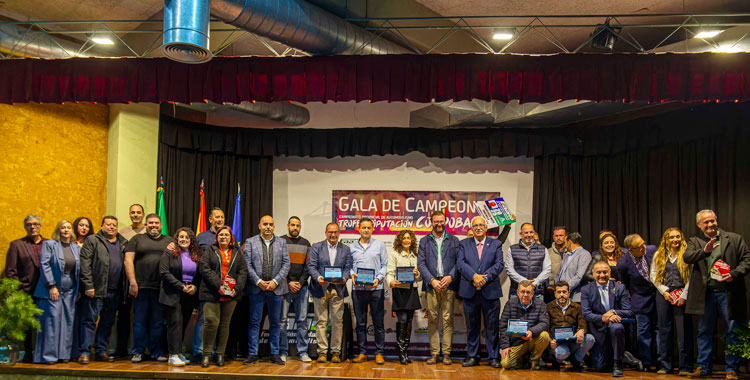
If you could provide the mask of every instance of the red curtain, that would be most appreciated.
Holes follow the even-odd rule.
[[[669,54],[564,54],[547,56],[491,55],[437,55],[341,56],[294,58],[215,58],[208,63],[197,65],[182,64],[163,58],[122,58],[118,59],[76,58],[60,60],[22,59],[0,60],[0,103],[86,101],[106,103],[147,102],[202,102],[207,99],[219,103],[236,103],[255,100],[267,102],[280,101],[416,101],[420,102],[475,99],[507,101],[515,98],[525,102],[546,102],[570,99],[605,101],[735,101],[748,100],[750,92],[750,53],[721,54],[717,53]]]

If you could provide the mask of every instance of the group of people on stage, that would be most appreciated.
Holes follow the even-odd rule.
[[[283,365],[289,356],[286,327],[290,307],[295,314],[297,357],[303,362],[312,362],[308,350],[307,306],[311,296],[316,319],[317,357],[318,363],[346,361],[342,354],[344,305],[351,279],[351,302],[355,314],[358,351],[352,362],[367,362],[368,311],[374,328],[375,363],[384,364],[384,283],[391,289],[392,310],[397,315],[396,340],[401,364],[411,363],[408,353],[415,310],[427,308],[430,357],[425,363],[451,365],[454,300],[461,299],[467,331],[465,367],[480,364],[480,335],[483,331],[490,367],[541,369],[544,357],[561,365],[561,369],[611,371],[613,376],[623,376],[623,364],[663,374],[675,372],[673,340],[676,334],[679,374],[705,378],[712,374],[712,350],[717,317],[724,319],[726,346],[737,343],[733,329],[748,319],[744,277],[750,269],[750,251],[741,235],[719,229],[716,214],[710,210],[698,211],[695,222],[702,233],[687,240],[678,228],[667,228],[657,246],[649,246],[639,234],[625,236],[623,248],[610,230],[600,233],[598,250],[591,253],[581,246],[581,234],[554,227],[552,247],[542,246],[532,223],[522,224],[519,242],[502,251],[511,226],[505,225],[497,239],[487,237],[487,222],[480,216],[473,218],[468,236],[462,240],[446,231],[446,215],[438,210],[430,215],[432,231],[418,242],[413,231],[403,230],[397,235],[389,254],[385,243],[372,237],[375,223],[365,217],[358,222],[359,239],[348,246],[339,241],[339,224],[330,222],[325,228],[324,239],[314,244],[300,236],[301,219],[293,216],[287,222],[287,233],[277,237],[273,217],[263,216],[258,225],[260,233],[240,245],[225,222],[222,209],[211,210],[210,229],[196,236],[190,228],[179,228],[172,237],[163,235],[158,214],[145,215],[141,204],[130,207],[131,225],[120,230],[115,216],[105,216],[96,235],[90,218],[59,221],[49,241],[40,236],[41,218],[30,214],[23,222],[28,236],[12,242],[8,252],[5,276],[20,280],[22,290],[34,296],[43,312],[34,350],[29,333],[25,349],[36,363],[115,361],[109,350],[110,333],[117,324],[116,356],[126,354],[132,321],[131,362],[138,363],[148,358],[179,366],[190,363],[181,350],[184,334],[194,310],[198,308],[191,359],[208,368],[212,360],[219,367],[239,353],[239,336],[247,336],[246,365],[259,362],[259,340],[265,308],[269,324],[270,362]],[[726,379],[737,379],[740,357],[726,353]],[[500,276],[504,269],[510,280],[510,298],[501,308],[502,290]],[[693,356],[692,313],[698,320],[697,359]],[[652,356],[653,343],[658,341],[657,356]],[[426,294],[426,305],[421,304],[420,291]],[[225,356],[228,346],[237,351]],[[720,263],[724,271],[711,270]]]

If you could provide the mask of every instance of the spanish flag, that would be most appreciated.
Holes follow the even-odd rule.
[[[197,223],[196,232],[196,236],[201,233],[207,231],[206,220],[205,194],[204,191],[204,181],[202,178],[200,188],[200,209]]]

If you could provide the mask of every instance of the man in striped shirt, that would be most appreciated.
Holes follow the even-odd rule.
[[[295,318],[296,342],[298,357],[303,363],[312,361],[308,355],[308,326],[307,322],[308,296],[308,278],[307,255],[311,245],[308,240],[300,236],[301,226],[301,221],[299,217],[293,216],[288,219],[288,233],[281,237],[286,241],[289,252],[291,265],[287,278],[289,288],[289,292],[283,296],[282,305],[280,347],[281,360],[285,362],[288,355],[288,341],[287,332],[289,307],[293,307]]]

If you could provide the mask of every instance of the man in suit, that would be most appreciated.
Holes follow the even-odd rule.
[[[561,267],[554,281],[563,281],[567,283],[569,287],[570,299],[574,302],[580,303],[581,297],[582,280],[585,275],[591,260],[591,255],[586,249],[581,246],[582,236],[577,232],[571,232],[566,236]]]
[[[420,240],[418,251],[418,269],[423,278],[422,287],[427,296],[428,328],[431,356],[426,363],[431,365],[438,363],[438,356],[441,349],[441,335],[442,341],[443,365],[453,364],[450,358],[453,330],[453,311],[456,294],[456,282],[452,281],[456,278],[456,264],[459,239],[445,231],[446,216],[442,211],[434,211],[431,216],[432,232]],[[442,321],[442,334],[438,333],[438,325]]]
[[[698,330],[698,351],[697,366],[690,377],[711,377],[712,369],[712,348],[717,316],[721,313],[726,337],[723,341],[727,347],[738,342],[734,329],[747,319],[747,295],[745,291],[744,278],[750,270],[750,251],[742,236],[719,228],[715,213],[711,210],[702,210],[696,214],[696,223],[702,234],[690,238],[683,258],[685,262],[692,265],[686,311],[687,313],[700,315]],[[736,380],[741,358],[736,355],[726,353],[726,380]],[[720,279],[715,279],[710,276],[710,269],[719,260],[729,265],[730,271]]]
[[[286,364],[281,358],[279,350],[280,328],[280,317],[283,295],[288,293],[287,278],[290,267],[290,259],[286,241],[274,235],[274,221],[270,214],[262,217],[258,226],[261,233],[246,240],[243,254],[248,270],[248,279],[246,287],[250,305],[250,321],[248,331],[248,357],[242,364],[252,364],[258,361],[258,355],[260,324],[262,319],[263,305],[267,306],[269,323],[269,343],[271,350],[271,362],[280,365]]]
[[[632,234],[625,237],[624,243],[628,251],[617,263],[618,278],[624,284],[630,295],[632,309],[636,319],[636,355],[643,363],[642,371],[647,371],[652,364],[652,343],[656,322],[654,285],[650,282],[650,267],[654,254],[647,252],[645,242],[639,234]]]
[[[32,295],[36,287],[39,276],[39,258],[42,247],[42,243],[45,239],[41,236],[41,218],[35,215],[28,215],[24,220],[24,228],[27,234],[25,237],[12,241],[7,252],[6,259],[5,277],[20,281],[20,289],[30,295]],[[31,364],[33,357],[33,329],[29,329],[26,333],[24,345],[25,355],[23,361]]]
[[[487,224],[484,218],[477,216],[471,220],[471,227],[474,234],[473,238],[464,239],[459,243],[457,265],[460,273],[463,278],[459,286],[459,294],[463,299],[464,311],[467,333],[467,356],[462,365],[466,367],[479,365],[479,347],[482,316],[485,324],[485,341],[489,357],[489,364],[495,368],[501,368],[501,362],[498,356],[499,341],[498,334],[498,322],[500,310],[499,298],[503,295],[498,276],[504,268],[502,246],[503,242],[486,236]],[[504,229],[510,229],[509,224]]]
[[[633,318],[633,313],[631,309],[630,298],[624,285],[609,281],[610,275],[610,269],[607,262],[600,261],[594,264],[593,273],[594,281],[583,287],[581,293],[581,304],[583,316],[591,333],[595,337],[596,343],[591,351],[594,367],[597,371],[606,371],[612,368],[612,377],[620,377],[624,375],[622,363],[625,347],[625,329],[622,323],[622,318]]]
[[[338,242],[340,229],[337,223],[331,222],[326,227],[325,234],[326,240],[313,244],[308,255],[308,271],[311,279],[310,284],[310,294],[313,298],[314,310],[317,319],[316,328],[316,333],[318,352],[318,362],[324,364],[327,360],[327,354],[330,347],[331,363],[341,363],[341,355],[343,331],[344,300],[348,295],[346,283],[351,271],[351,253],[349,247]],[[341,267],[342,280],[335,283],[324,280],[324,268],[327,266]],[[330,346],[326,332],[330,320],[331,332]]]

